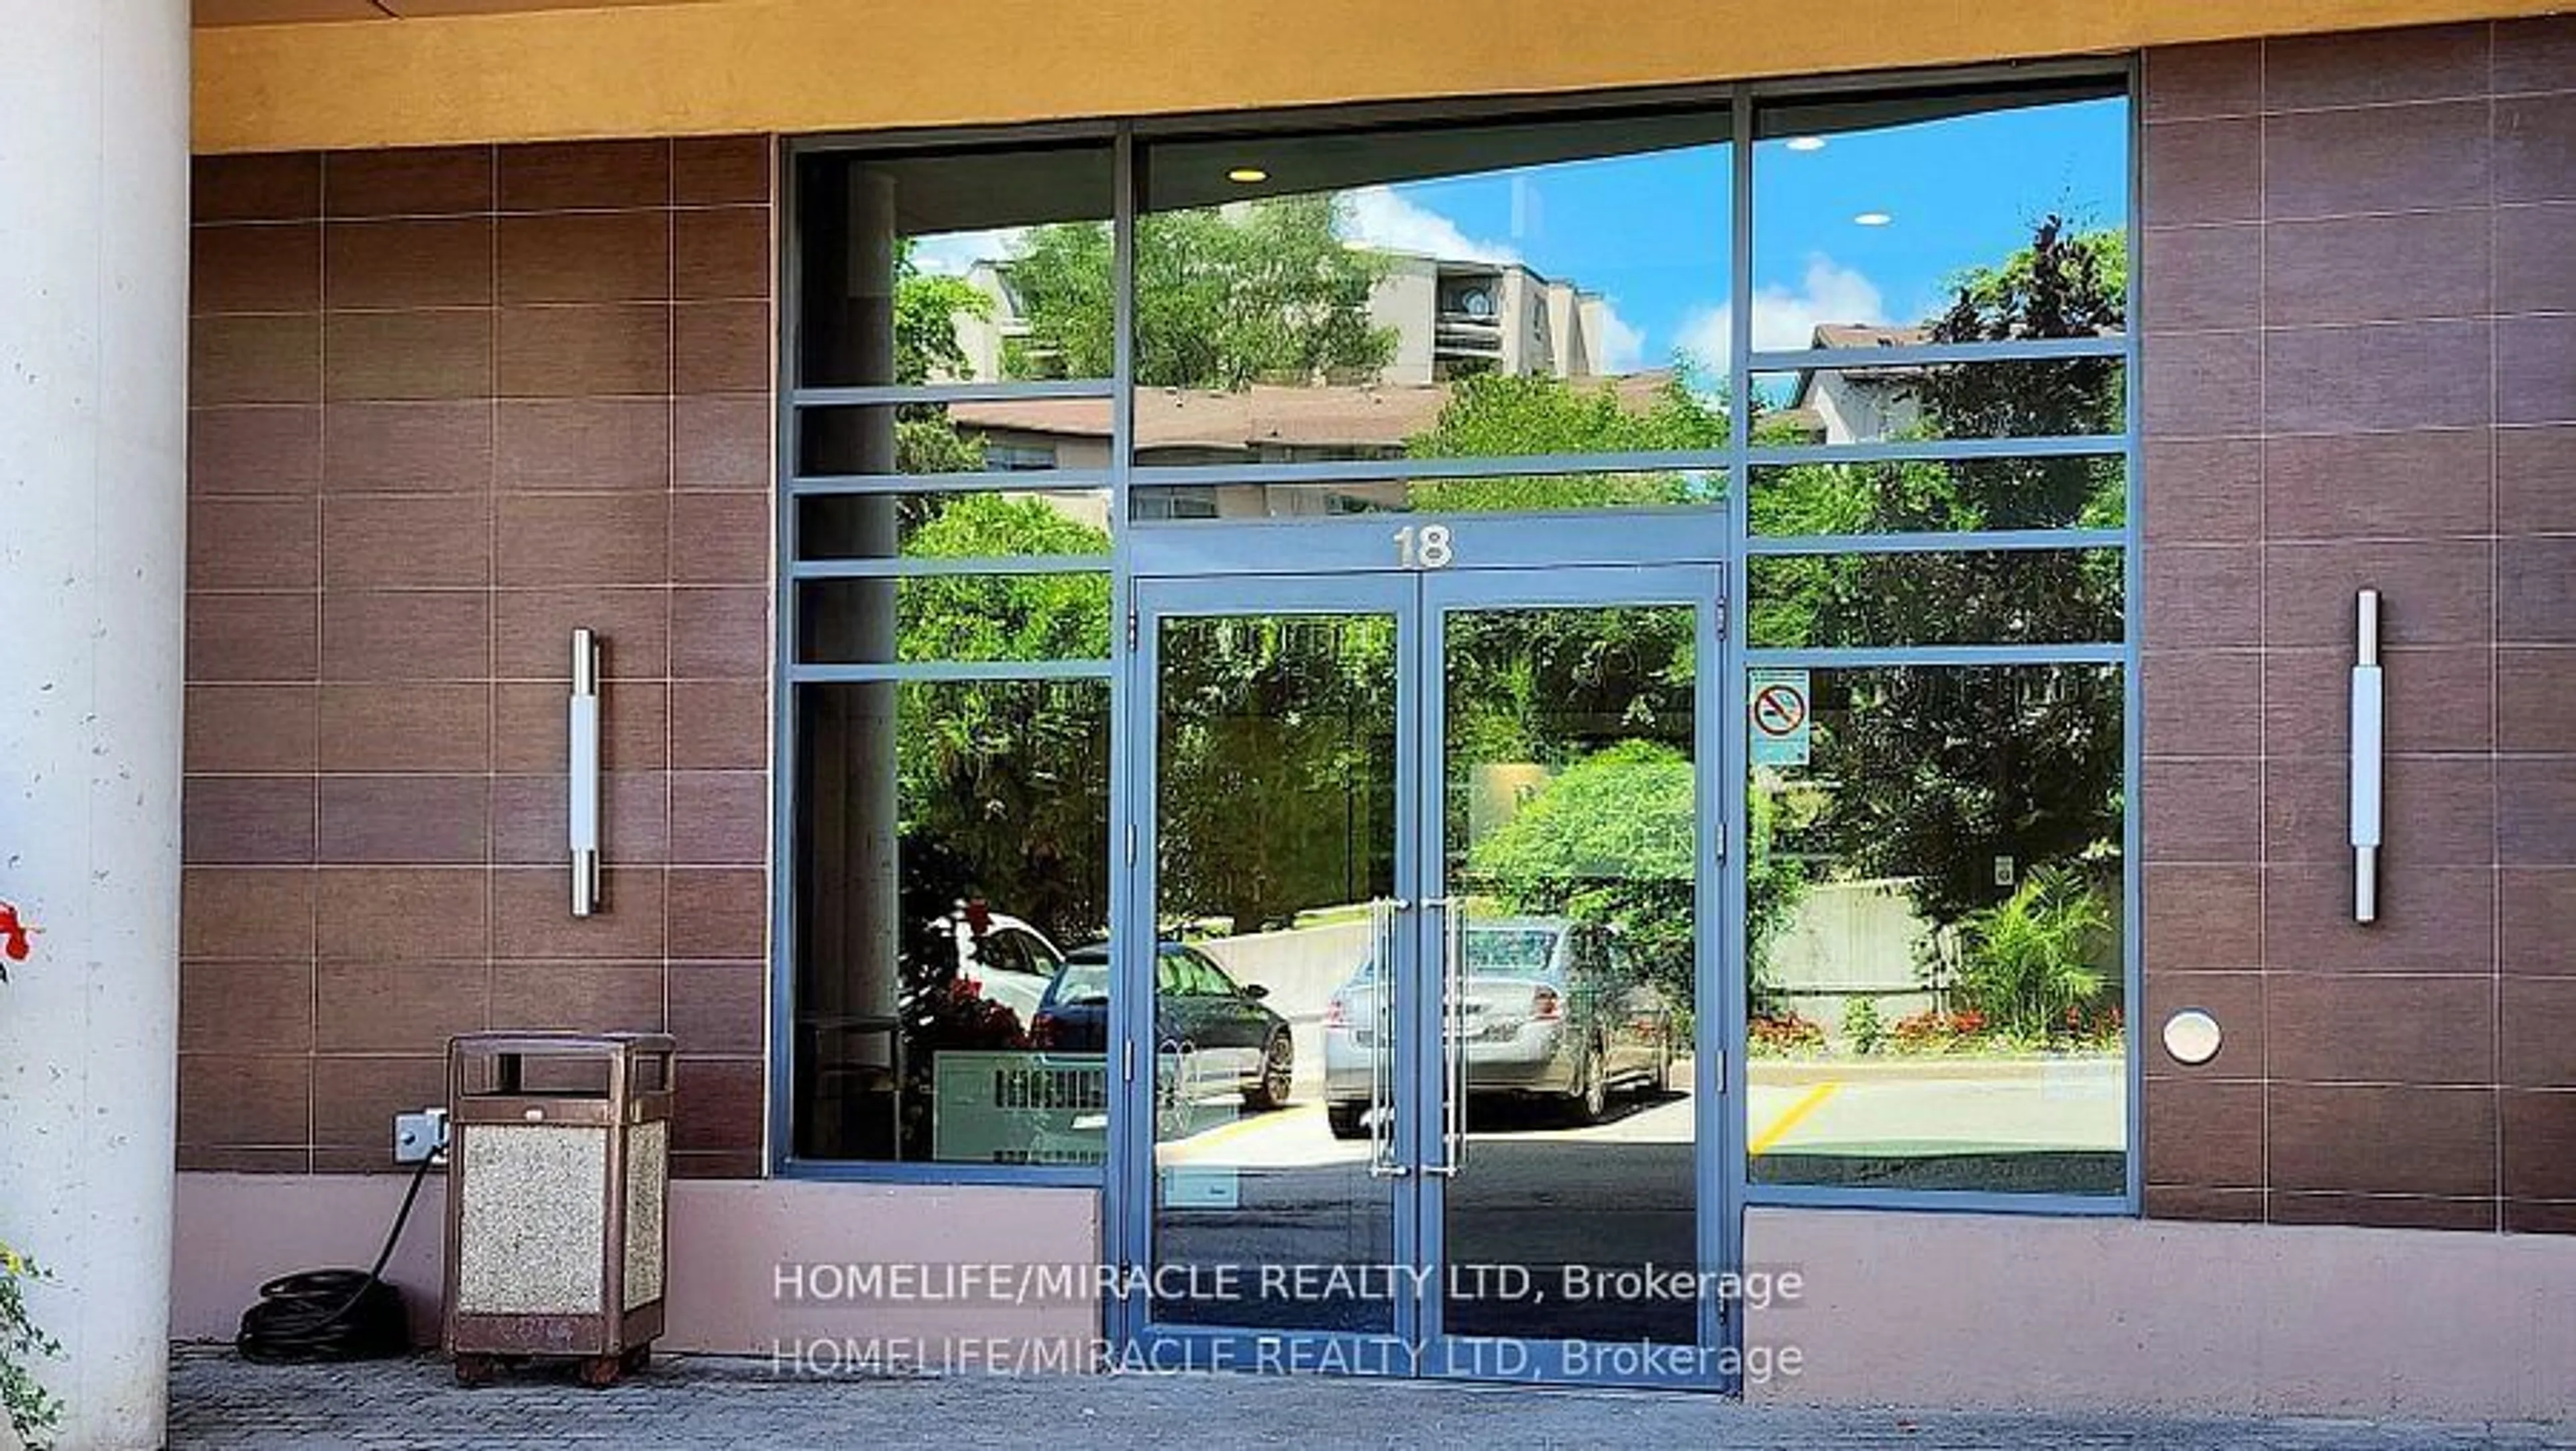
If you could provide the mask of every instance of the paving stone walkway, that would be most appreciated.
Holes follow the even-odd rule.
[[[565,1374],[526,1370],[480,1390],[457,1389],[444,1363],[430,1358],[335,1367],[249,1366],[225,1350],[189,1348],[173,1357],[171,1447],[556,1447],[680,1448],[1310,1446],[1393,1448],[1563,1446],[1710,1448],[2132,1448],[2136,1451],[2389,1451],[2460,1447],[2576,1448],[2576,1424],[2469,1424],[2281,1418],[2258,1419],[1772,1408],[1679,1394],[1530,1389],[1276,1376],[791,1379],[773,1375],[766,1361],[666,1357],[644,1376],[607,1391],[585,1391]]]

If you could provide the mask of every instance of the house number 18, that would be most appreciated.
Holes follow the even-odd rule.
[[[1435,570],[1447,567],[1454,562],[1455,550],[1451,527],[1439,524],[1429,524],[1417,529],[1409,525],[1394,533],[1400,568]]]

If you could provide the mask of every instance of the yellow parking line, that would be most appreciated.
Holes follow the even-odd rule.
[[[1800,1123],[1814,1112],[1842,1086],[1839,1082],[1829,1080],[1816,1085],[1779,1115],[1749,1146],[1748,1155],[1757,1158],[1770,1150]]]
[[[1275,1125],[1287,1117],[1309,1109],[1321,1109],[1321,1104],[1292,1104],[1282,1109],[1269,1112],[1247,1112],[1241,1116],[1185,1137],[1163,1141],[1168,1145],[1177,1147],[1185,1145],[1194,1150],[1202,1149],[1231,1140],[1265,1125]]]

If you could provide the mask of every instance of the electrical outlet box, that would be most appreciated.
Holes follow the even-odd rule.
[[[444,1152],[447,1144],[448,1110],[442,1106],[397,1114],[394,1121],[394,1159],[397,1164],[415,1164],[435,1158]]]

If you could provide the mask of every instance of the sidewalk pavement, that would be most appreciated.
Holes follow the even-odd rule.
[[[227,1348],[187,1348],[173,1355],[171,1448],[556,1447],[678,1448],[1300,1446],[1415,1448],[1553,1446],[1736,1448],[2128,1448],[2132,1451],[2415,1451],[2453,1447],[2576,1448],[2576,1425],[2283,1418],[2215,1419],[2116,1413],[2065,1414],[1778,1408],[1683,1394],[1250,1375],[817,1379],[774,1376],[767,1361],[664,1356],[645,1374],[606,1391],[583,1390],[565,1370],[521,1369],[480,1390],[461,1390],[435,1357],[345,1366],[267,1367],[245,1364]]]

